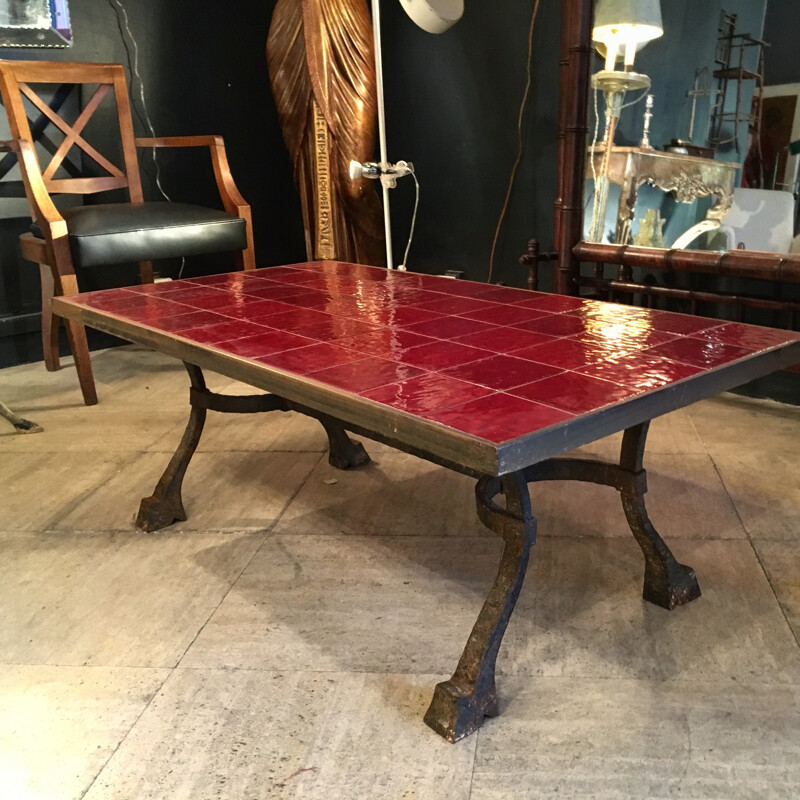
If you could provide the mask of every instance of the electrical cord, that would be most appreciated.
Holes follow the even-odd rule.
[[[125,50],[130,72],[132,73],[132,81],[138,89],[141,108],[141,112],[134,106],[137,114],[149,131],[151,137],[156,138],[154,127],[148,111],[145,95],[144,84],[139,71],[139,54],[138,45],[130,27],[129,19],[125,8],[119,0],[107,0],[115,14],[120,32],[122,44]],[[157,157],[156,148],[151,147],[151,155],[155,170],[155,182],[159,192],[167,202],[172,202],[172,199],[162,187],[160,167]],[[182,256],[178,276],[179,280],[182,276],[187,260]],[[133,47],[133,58],[132,58],[125,34]]]
[[[528,35],[528,42],[526,72],[526,83],[519,111],[517,124],[518,144],[517,156],[511,171],[504,201],[494,234],[490,255],[487,283],[491,283],[493,275],[496,250],[501,230],[508,208],[518,168],[521,162],[524,148],[522,126],[524,115],[529,97],[532,84],[532,68],[533,34],[540,4],[540,0],[536,0],[532,11]]]
[[[413,169],[410,173],[415,183],[415,203],[406,247],[402,264],[397,268],[402,271],[406,271],[408,257],[414,234],[420,198],[420,183]]]

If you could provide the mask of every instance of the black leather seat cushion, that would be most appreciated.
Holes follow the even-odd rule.
[[[65,209],[62,213],[67,223],[71,252],[75,266],[89,267],[245,249],[247,243],[245,221],[218,210],[189,204],[165,202],[146,202],[141,204],[125,203],[93,205]],[[34,224],[32,233],[42,239],[41,232]]]

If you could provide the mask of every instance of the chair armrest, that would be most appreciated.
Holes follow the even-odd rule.
[[[240,193],[234,182],[229,166],[222,136],[206,135],[196,135],[179,137],[137,137],[135,141],[136,147],[150,147],[154,148],[171,147],[209,147],[216,181],[219,193],[226,211],[232,215],[241,216],[246,209],[249,213],[249,205]]]
[[[16,153],[20,167],[27,198],[31,209],[31,215],[47,240],[53,240],[67,235],[67,227],[64,219],[52,201],[45,184],[34,148],[29,142],[20,139],[2,141],[3,148]]]

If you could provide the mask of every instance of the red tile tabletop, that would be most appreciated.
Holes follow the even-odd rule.
[[[319,262],[277,267],[84,294],[56,301],[69,311],[80,308],[88,325],[102,318],[104,327],[134,340],[146,328],[149,342],[156,335],[252,364],[252,369],[357,397],[359,402],[413,417],[497,445],[574,421],[660,390],[788,348],[800,359],[800,334],[635,307],[336,262]]]

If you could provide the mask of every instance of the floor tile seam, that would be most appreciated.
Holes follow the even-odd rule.
[[[164,687],[174,673],[175,666],[168,673],[149,699],[144,705],[140,712],[109,755],[104,761],[89,784],[84,791],[80,794],[79,798],[84,798],[90,791],[127,739],[142,717],[147,711],[156,698],[160,695]]]
[[[786,609],[778,596],[763,560],[756,546],[753,536],[744,521],[714,457],[709,452],[709,457],[721,483],[730,501],[735,514],[742,528],[745,532],[746,539],[761,570],[788,629],[797,646],[800,647],[800,638],[791,623]]]
[[[313,463],[306,476],[300,481],[270,525],[264,531],[264,537],[236,576],[230,581],[227,589],[222,595],[214,608],[210,612],[191,640],[178,657],[174,665],[177,669],[186,655],[203,632],[208,624],[237,584],[241,577],[268,541],[274,538],[274,528],[294,499],[302,489],[325,455],[323,451],[317,461]]]
[[[89,499],[108,483],[109,475],[104,475],[96,480],[92,486],[75,498],[64,508],[40,528],[42,533],[47,533],[51,532],[53,526],[58,524],[61,520],[65,519],[83,503]],[[131,453],[128,458],[124,458],[116,464],[116,470],[121,471],[128,468],[139,458],[143,455],[144,451],[139,450]]]
[[[0,669],[7,667],[41,668],[43,667],[57,669],[78,669],[101,670],[127,670],[131,671],[152,672],[156,671],[170,673],[175,669],[174,665],[159,666],[153,665],[104,664],[92,663],[94,664],[78,663],[40,661],[42,662],[12,662],[0,660]]]

